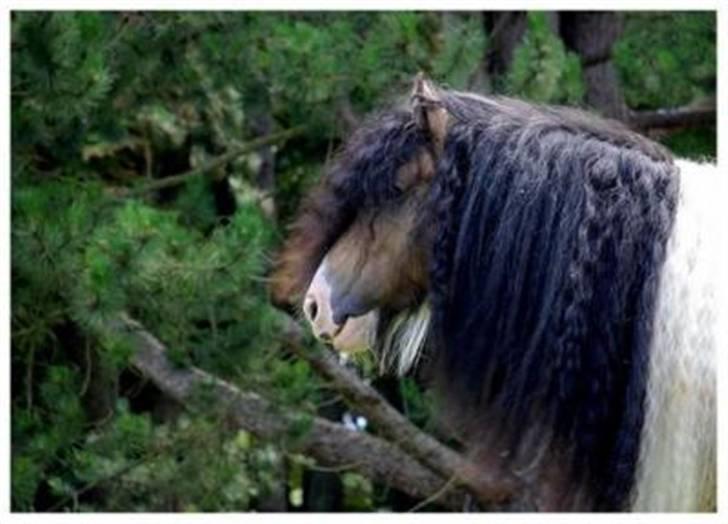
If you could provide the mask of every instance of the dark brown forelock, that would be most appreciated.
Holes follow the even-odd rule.
[[[397,176],[401,168],[417,156],[426,145],[425,136],[415,127],[410,111],[395,110],[374,117],[351,137],[319,184],[305,198],[297,217],[290,228],[286,242],[276,259],[271,278],[271,296],[273,303],[279,306],[292,306],[300,302],[307,286],[325,254],[352,222],[359,211],[377,206],[398,196],[401,190],[397,183]]]

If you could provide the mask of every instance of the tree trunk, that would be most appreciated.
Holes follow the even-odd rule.
[[[487,38],[487,47],[483,63],[483,67],[487,82],[491,91],[497,92],[499,90],[503,75],[507,72],[513,58],[514,51],[520,43],[525,33],[527,26],[527,13],[523,11],[499,11],[495,12],[484,12],[482,22]]]
[[[567,48],[580,56],[586,88],[586,103],[607,117],[627,121],[628,112],[620,86],[616,70],[612,61],[612,49],[622,30],[622,19],[620,13],[608,12],[561,12],[559,19],[559,33]]]

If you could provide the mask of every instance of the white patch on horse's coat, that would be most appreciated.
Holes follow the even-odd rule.
[[[633,511],[710,511],[716,509],[716,349],[719,343],[717,314],[720,298],[716,287],[723,283],[716,277],[726,266],[719,253],[721,240],[720,231],[728,222],[725,210],[728,206],[725,193],[718,190],[721,184],[715,166],[678,160],[680,171],[680,193],[673,231],[669,240],[657,298],[653,338],[651,343],[645,419],[632,506]]]
[[[380,361],[383,370],[395,368],[398,375],[404,375],[417,365],[426,341],[430,323],[430,307],[426,301],[414,310],[407,310],[399,314],[393,319],[384,336],[380,350]]]

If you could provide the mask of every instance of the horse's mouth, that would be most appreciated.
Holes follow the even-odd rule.
[[[344,324],[330,342],[334,349],[340,352],[350,354],[365,351],[371,348],[376,334],[377,319],[377,315],[375,311],[371,311],[361,316],[348,318]]]

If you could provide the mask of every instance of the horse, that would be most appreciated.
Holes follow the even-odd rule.
[[[519,478],[528,489],[531,507],[544,511],[714,511],[716,507],[716,347],[720,344],[717,318],[720,227],[727,222],[716,197],[715,165],[676,159],[662,146],[618,123],[578,109],[534,104],[514,99],[444,89],[418,74],[409,100],[371,116],[343,145],[317,186],[306,196],[275,260],[271,278],[271,299],[276,305],[300,308],[315,336],[345,354],[372,350],[384,368],[403,374],[426,368],[429,384],[439,392],[443,420],[479,465]]]

